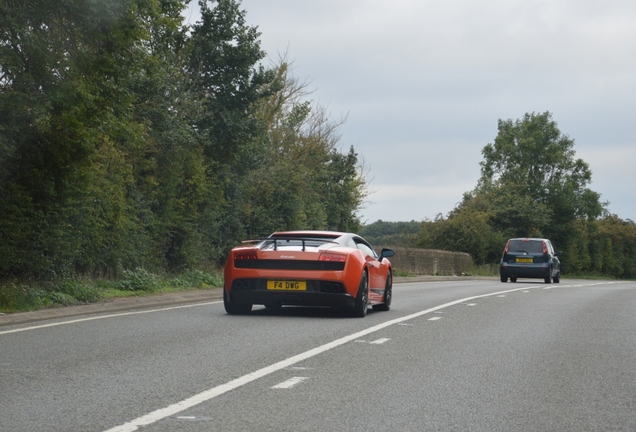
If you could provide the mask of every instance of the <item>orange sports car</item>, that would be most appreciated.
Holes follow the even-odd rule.
[[[379,256],[368,242],[356,234],[327,231],[289,231],[275,233],[264,239],[245,241],[252,244],[235,247],[230,251],[224,270],[224,304],[227,314],[248,314],[256,303],[267,308],[278,308],[284,305],[348,308],[354,316],[364,317],[370,304],[374,310],[388,311],[391,305],[392,291],[392,268],[388,257],[395,255],[393,250],[383,248]]]

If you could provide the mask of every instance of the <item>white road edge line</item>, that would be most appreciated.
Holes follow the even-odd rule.
[[[4,331],[0,331],[0,335],[20,332],[25,331],[33,330],[83,322],[131,315],[143,314],[164,311],[208,305],[219,303],[223,301],[215,301],[213,302],[206,302],[175,306],[155,309],[143,310],[113,314],[103,315],[72,320],[33,326]]]
[[[323,345],[283,360],[195,395],[169,406],[157,410],[137,418],[131,421],[107,430],[104,432],[133,432],[144,426],[152,424],[207,401],[278,371],[289,367],[337,347],[388,327],[392,325],[401,323],[445,308],[477,299],[529,289],[534,289],[538,287],[522,287],[513,289],[464,298],[447,303],[409,315],[391,320],[333,341]],[[560,287],[567,288],[567,284]]]

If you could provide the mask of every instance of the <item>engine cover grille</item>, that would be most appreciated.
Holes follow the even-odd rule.
[[[282,270],[322,271],[340,271],[344,270],[345,262],[314,261],[289,260],[234,260],[234,268],[253,269]]]

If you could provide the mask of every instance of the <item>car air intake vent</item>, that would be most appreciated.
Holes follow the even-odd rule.
[[[333,271],[340,271],[344,270],[345,262],[313,261],[309,261],[277,260],[264,260],[235,260],[234,263],[235,268],[259,269],[278,270],[282,270]]]

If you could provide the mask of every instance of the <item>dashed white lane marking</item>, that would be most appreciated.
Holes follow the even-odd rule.
[[[105,432],[132,432],[138,430],[138,428],[152,424],[195,406],[280,370],[288,368],[309,358],[313,357],[340,346],[393,325],[402,323],[455,305],[482,298],[494,296],[505,293],[510,293],[530,288],[524,287],[509,290],[475,296],[464,298],[447,303],[412,314],[384,322],[325,344],[305,352],[288,358],[238,378],[195,395],[169,406],[162,408],[110,429]],[[562,289],[569,286],[561,285]]]
[[[370,344],[375,344],[377,345],[382,344],[391,339],[388,338],[381,338],[374,341],[370,342]]]
[[[64,325],[90,321],[110,318],[133,315],[167,311],[171,310],[196,307],[220,303],[222,301],[215,301],[213,302],[206,302],[198,303],[176,306],[154,309],[120,313],[114,314],[96,316],[72,320],[33,326],[4,331],[0,331],[0,335],[20,332]]]
[[[308,377],[294,377],[272,387],[272,389],[289,389],[308,379]]]
[[[476,303],[468,303],[465,305],[472,307],[472,306],[476,306],[478,304]]]
[[[436,317],[432,317],[428,319],[430,321],[434,321],[439,320],[443,317],[439,317],[440,316]]]

